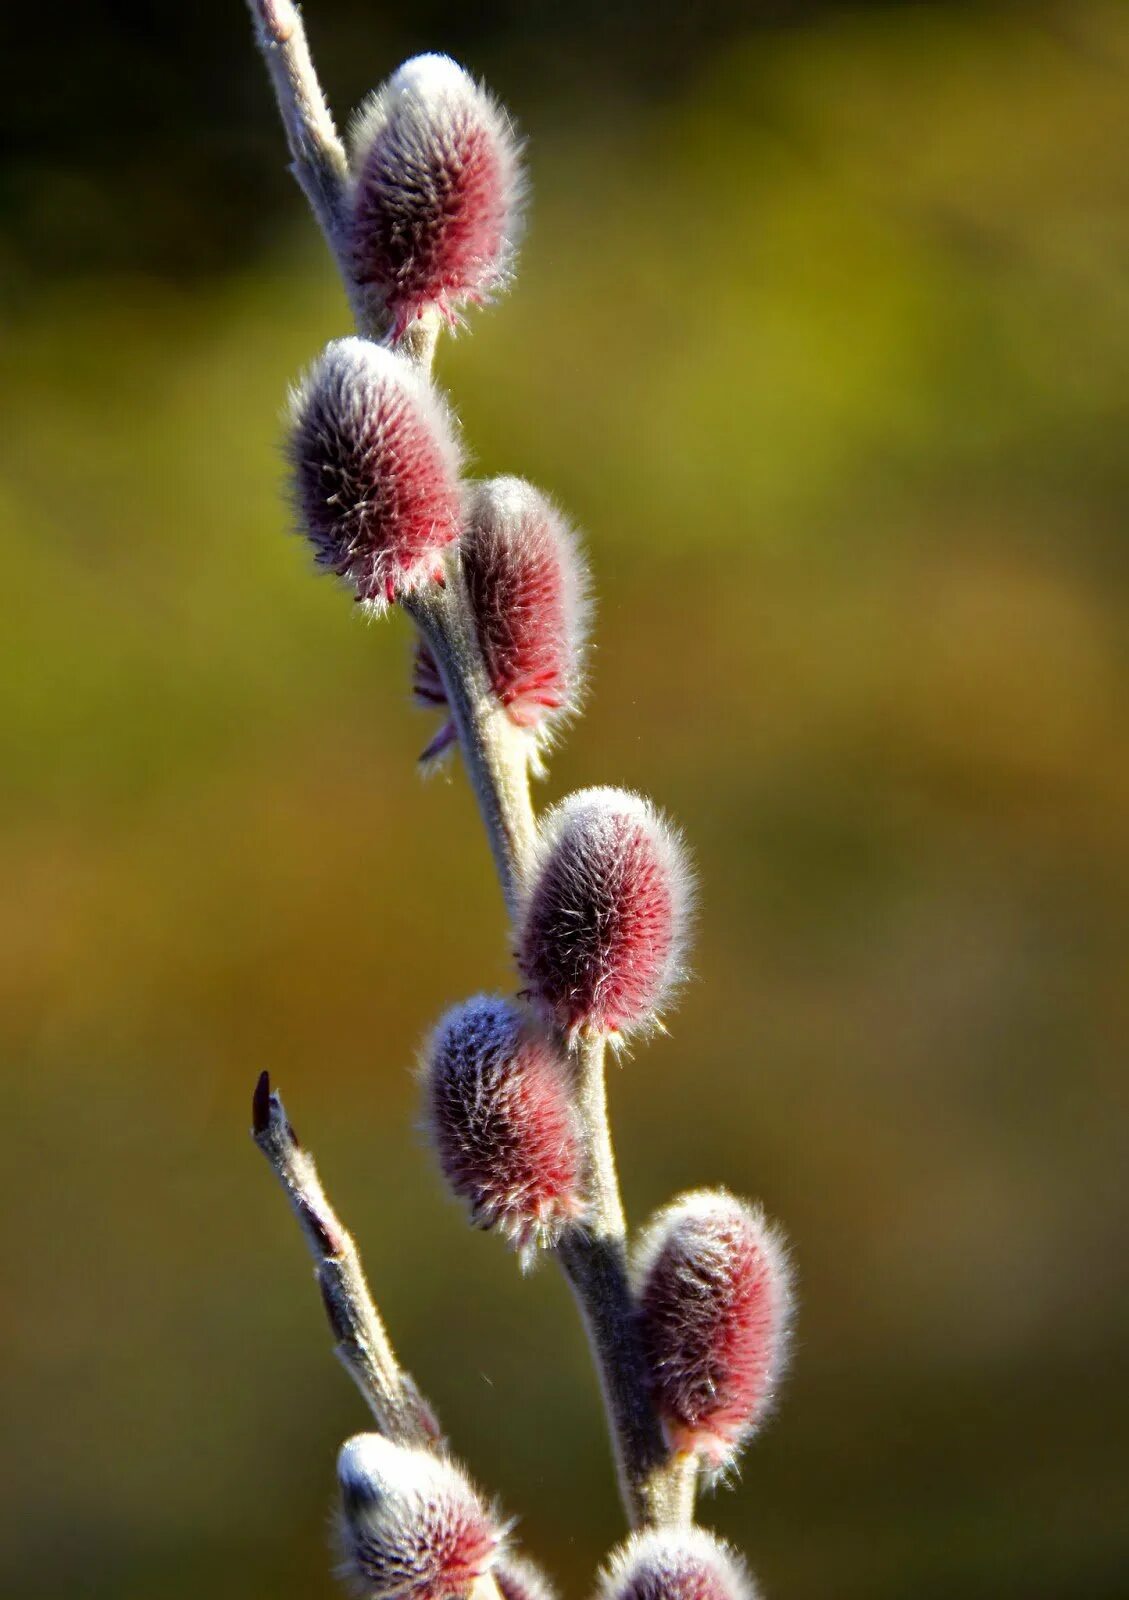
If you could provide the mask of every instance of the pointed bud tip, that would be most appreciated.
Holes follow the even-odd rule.
[[[253,1095],[252,1106],[252,1127],[256,1135],[265,1132],[269,1125],[271,1114],[271,1086],[269,1072],[264,1069],[258,1077]]]

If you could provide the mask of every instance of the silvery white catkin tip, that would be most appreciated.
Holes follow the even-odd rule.
[[[574,793],[547,813],[541,823],[533,881],[518,931],[518,961],[534,999],[573,1042],[581,1033],[617,1039],[657,1021],[657,1015],[681,977],[691,898],[689,869],[679,836],[654,807],[636,795],[612,788],[593,788]]]
[[[453,322],[461,305],[481,302],[508,280],[515,252],[523,190],[518,143],[506,112],[466,71],[445,55],[429,54],[410,59],[360,108],[349,133],[352,192],[348,245],[353,278],[390,317],[394,338],[433,306]]]
[[[493,1568],[493,1575],[503,1600],[556,1600],[556,1593],[546,1577],[534,1564],[523,1558],[506,1555]]]
[[[459,1468],[429,1451],[400,1446],[377,1434],[367,1432],[349,1439],[340,1450],[337,1469],[341,1502],[339,1525],[343,1573],[368,1600],[459,1600],[490,1570],[501,1549],[504,1533]]]
[[[634,1534],[611,1556],[600,1577],[598,1600],[757,1600],[757,1590],[742,1561],[730,1547],[699,1526],[674,1529],[657,1529]]]
[[[554,731],[577,707],[583,674],[583,655],[588,609],[587,575],[573,530],[545,495],[519,478],[506,476],[476,484],[468,496],[460,552],[470,606],[491,692],[515,725],[530,732],[537,752],[548,744]],[[416,660],[415,695],[420,704],[443,704],[446,698],[433,658],[422,642]]]
[[[655,1402],[671,1449],[696,1453],[713,1470],[725,1469],[768,1414],[785,1363],[792,1302],[791,1272],[783,1240],[760,1211],[722,1190],[700,1190],[683,1195],[658,1212],[645,1229],[634,1252],[632,1275],[641,1336]]]
[[[289,445],[294,501],[301,527],[312,545],[318,565],[349,580],[360,601],[376,612],[440,573],[443,551],[458,535],[461,521],[460,452],[450,415],[431,385],[406,361],[370,341],[350,336],[330,343],[292,394]]]
[[[581,1159],[565,1063],[511,1002],[496,996],[479,996],[452,1010],[440,1021],[426,1052],[425,1083],[430,1127],[443,1174],[478,1226],[497,1229],[515,1245],[527,1266],[537,1246],[555,1243],[565,1225],[581,1214]]]

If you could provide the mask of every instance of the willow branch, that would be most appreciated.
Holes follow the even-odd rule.
[[[304,192],[335,257],[339,257],[347,168],[346,152],[338,135],[313,64],[301,17],[293,0],[248,0],[258,43],[272,81],[292,158],[291,171]]]
[[[581,1311],[600,1378],[624,1507],[633,1527],[691,1521],[695,1478],[693,1463],[669,1454],[647,1390],[627,1270],[625,1228],[606,1107],[603,1046],[584,1047],[578,1064],[578,1094],[585,1141],[591,1209],[586,1227],[567,1230],[556,1251]],[[490,693],[457,555],[448,565],[447,587],[432,585],[402,600],[436,660],[509,911],[516,916],[527,884],[538,830],[529,792],[529,763],[525,740]],[[398,1426],[420,1426],[428,1410],[397,1364],[368,1292],[354,1246],[330,1210],[307,1155],[257,1124],[256,1137],[290,1195],[312,1246],[343,1359],[378,1417],[391,1404]],[[258,39],[272,77],[298,180],[329,243],[352,303],[359,333],[376,334],[354,291],[341,243],[347,181],[347,161],[314,70],[299,15],[291,0],[249,0]],[[396,349],[426,374],[430,370],[440,323],[434,315],[408,328]],[[280,1105],[267,1121],[288,1127]],[[328,1234],[320,1230],[325,1217],[332,1220]],[[333,1300],[324,1287],[328,1278],[334,1285]]]

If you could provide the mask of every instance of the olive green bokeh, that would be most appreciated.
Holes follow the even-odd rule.
[[[599,605],[590,708],[554,760],[546,797],[592,781],[642,788],[684,825],[701,874],[696,977],[664,1038],[624,1061],[611,1088],[627,1201],[636,1219],[681,1187],[716,1181],[761,1198],[794,1240],[801,1294],[794,1370],[778,1417],[703,1513],[744,1547],[771,1600],[1103,1600],[1129,1593],[1125,1079],[1127,834],[1125,530],[1129,498],[1129,7],[1078,2],[1057,7],[828,9],[799,27],[729,28],[651,92],[555,97],[517,23],[482,48],[528,134],[535,204],[515,291],[439,356],[481,472],[519,471],[552,491],[586,531]],[[4,553],[0,1018],[6,1168],[0,1370],[5,1515],[0,1590],[19,1595],[300,1600],[334,1593],[325,1536],[336,1445],[365,1418],[330,1350],[297,1234],[245,1133],[254,1076],[268,1066],[361,1247],[395,1339],[472,1468],[575,1600],[620,1528],[594,1383],[566,1293],[549,1268],[523,1281],[499,1241],[466,1232],[418,1136],[413,1054],[444,1005],[509,980],[503,911],[462,775],[420,786],[412,761],[432,730],[407,701],[409,638],[402,618],[368,627],[286,531],[278,437],[285,385],[346,319],[342,299],[298,200],[284,193],[285,221],[228,272],[18,272],[1,348],[0,527]],[[257,95],[259,63],[234,28],[240,80]],[[280,154],[264,119],[264,184]]]

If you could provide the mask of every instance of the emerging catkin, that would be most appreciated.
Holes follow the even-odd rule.
[[[556,1593],[549,1581],[536,1565],[524,1558],[511,1555],[507,1552],[494,1567],[493,1575],[503,1600],[557,1600]]]
[[[701,1527],[667,1528],[634,1533],[610,1558],[601,1575],[597,1600],[757,1600],[756,1588],[739,1556],[726,1544]]]
[[[373,1432],[354,1436],[342,1446],[338,1459],[340,1510],[338,1529],[343,1574],[366,1600],[463,1600],[477,1580],[490,1570],[502,1547],[504,1532],[458,1467],[429,1451],[400,1446]]]

